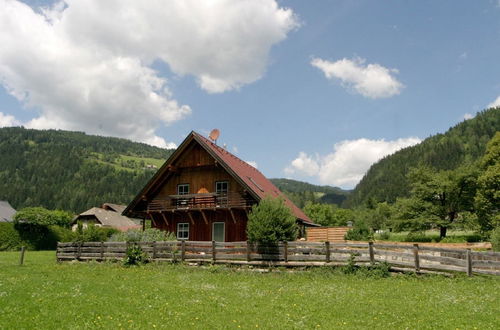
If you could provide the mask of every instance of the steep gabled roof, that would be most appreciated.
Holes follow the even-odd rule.
[[[15,215],[16,211],[7,201],[0,201],[0,222],[12,222],[13,220],[13,216]]]
[[[294,204],[269,180],[258,170],[246,162],[237,157],[199,134],[195,132],[192,132],[196,140],[213,156],[217,159],[222,166],[239,181],[260,200],[268,196],[283,198],[286,204],[297,218],[308,223],[312,223],[312,222],[303,211]]]
[[[111,203],[104,203],[101,208],[102,208],[106,210],[113,211],[121,214],[126,208],[126,205],[123,205]]]
[[[185,148],[194,140],[200,145],[236,180],[258,201],[268,196],[283,198],[286,204],[290,209],[296,218],[308,224],[315,225],[302,210],[295,205],[270,181],[259,171],[247,163],[196,132],[192,131],[147,184],[129,205],[122,214],[127,215],[139,202],[162,176],[166,174],[170,165],[180,156]]]
[[[130,219],[116,212],[103,209],[98,207],[94,207],[75,217],[72,223],[76,223],[80,219],[88,217],[94,217],[104,226],[114,227],[115,228],[122,229],[139,228],[140,226]]]

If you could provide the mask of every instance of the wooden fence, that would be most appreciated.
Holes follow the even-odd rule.
[[[368,264],[378,262],[387,262],[394,270],[412,270],[417,272],[440,271],[449,271],[466,272],[469,276],[474,273],[500,275],[500,252],[476,252],[466,249],[455,249],[414,245],[367,243],[351,243],[309,242],[296,241],[292,242],[283,242],[273,246],[267,246],[257,245],[246,242],[171,241],[130,243],[122,242],[84,242],[58,243],[56,256],[58,261],[84,260],[96,260],[100,261],[121,259],[125,257],[127,248],[135,245],[141,247],[152,261],[170,261],[207,262],[229,264],[279,266],[312,266],[345,265],[349,258],[354,254],[356,264]]]
[[[340,226],[332,227],[325,227],[306,227],[306,233],[307,241],[314,242],[323,242],[327,241],[334,242],[345,242],[344,235],[353,227],[338,227]]]

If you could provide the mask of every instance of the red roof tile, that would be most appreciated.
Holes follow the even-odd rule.
[[[268,196],[275,197],[279,197],[284,199],[285,203],[296,217],[301,220],[308,223],[313,223],[303,211],[294,204],[269,180],[259,171],[255,168],[237,157],[196,132],[192,132],[194,138],[212,154],[224,165],[231,171],[257,196],[262,199]]]

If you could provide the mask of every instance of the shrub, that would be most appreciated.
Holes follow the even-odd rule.
[[[118,232],[118,230],[113,228],[106,228],[95,226],[94,224],[90,224],[85,228],[83,228],[82,224],[78,222],[77,232],[76,230],[74,240],[81,242],[92,242],[107,241],[110,237]]]
[[[58,226],[69,227],[73,217],[71,213],[65,211],[59,210],[49,210],[42,207],[29,207],[19,210],[14,216],[14,221],[19,224],[20,222],[43,226],[58,225]]]
[[[74,241],[75,237],[75,233],[71,231],[71,229],[64,227],[53,225],[55,226],[49,226],[49,230],[52,234],[52,235],[56,240],[56,242],[70,242]]]
[[[493,250],[496,251],[500,251],[500,227],[496,227],[491,233],[490,237],[490,241],[492,245]]]
[[[373,238],[373,233],[370,229],[366,224],[366,223],[362,221],[358,221],[358,223],[357,221],[352,229],[351,229],[346,233],[344,238],[347,240],[357,240],[355,241],[372,240]]]
[[[365,265],[361,266],[356,265],[355,261],[355,257],[360,254],[352,253],[347,261],[347,265],[343,266],[341,270],[344,274],[361,276],[370,277],[390,277],[390,265],[385,262],[379,262],[366,266]]]
[[[10,250],[14,250],[18,249],[23,245],[24,245],[22,240],[18,232],[14,227],[14,223],[0,222],[0,251]]]
[[[467,241],[465,237],[456,237],[450,236],[452,237],[446,237],[441,240],[440,239],[440,243],[466,243]]]
[[[108,240],[118,242],[122,241],[127,242],[138,242],[167,241],[173,241],[177,240],[175,234],[154,228],[148,228],[143,231],[138,229],[132,229],[125,232],[119,232],[112,235]]]
[[[267,244],[274,244],[280,241],[292,241],[296,239],[298,231],[296,223],[296,219],[289,208],[285,204],[283,199],[267,197],[268,198],[263,199],[257,204],[253,206],[248,218],[249,218],[247,225],[247,234],[249,241]]]
[[[439,237],[437,236],[433,238],[432,236],[426,236],[425,233],[421,232],[410,232],[404,239],[403,241],[408,242],[430,242],[439,240]]]
[[[148,262],[148,260],[147,256],[139,246],[132,246],[127,249],[125,258],[122,263],[126,266],[138,265],[143,264]]]

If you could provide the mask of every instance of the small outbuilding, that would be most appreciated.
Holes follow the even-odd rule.
[[[0,222],[13,222],[13,218],[16,212],[16,210],[6,201],[0,201]]]
[[[139,229],[141,226],[128,217],[121,215],[122,213],[114,210],[122,210],[126,207],[121,205],[105,203],[102,208],[94,207],[76,216],[72,223],[72,230],[75,232],[80,221],[85,229],[89,224],[94,224],[95,226],[102,227],[114,228],[122,231],[126,231],[130,229]]]

